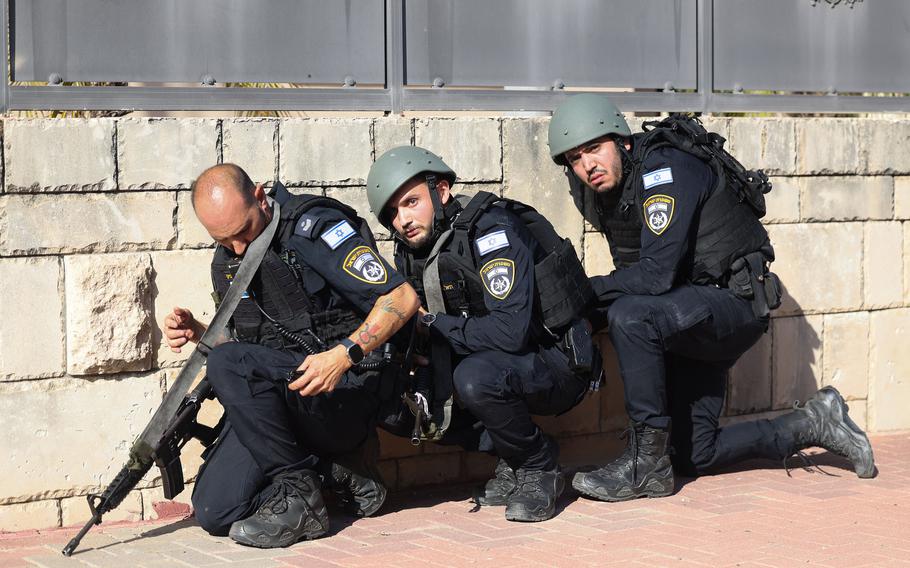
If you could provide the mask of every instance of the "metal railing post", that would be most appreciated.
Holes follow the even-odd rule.
[[[386,85],[390,98],[390,106],[392,114],[399,114],[403,111],[401,102],[404,79],[404,0],[386,0]]]
[[[697,47],[698,51],[697,66],[697,90],[700,100],[702,112],[713,112],[714,82],[714,61],[713,36],[714,0],[697,0]]]

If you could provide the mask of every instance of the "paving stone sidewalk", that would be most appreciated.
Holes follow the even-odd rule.
[[[395,568],[453,566],[528,567],[639,566],[843,567],[866,566],[910,566],[910,433],[873,436],[879,475],[873,480],[859,480],[839,459],[823,452],[814,456],[818,464],[836,477],[796,468],[789,478],[780,464],[761,462],[712,477],[677,480],[677,493],[668,498],[610,504],[587,500],[570,491],[561,498],[558,516],[546,523],[520,524],[504,521],[501,508],[476,509],[470,500],[470,488],[461,486],[395,494],[377,518],[357,520],[334,515],[331,536],[280,550],[251,549],[205,534],[191,518],[131,524],[104,524],[93,529],[71,559],[59,553],[76,528],[0,534],[0,567],[150,567],[190,566],[275,567],[302,566],[317,568],[345,566]]]

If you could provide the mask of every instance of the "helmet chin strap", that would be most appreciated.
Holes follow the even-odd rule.
[[[435,238],[438,231],[443,225],[445,218],[445,212],[438,195],[437,186],[437,178],[435,174],[431,173],[426,173],[426,180],[434,212],[433,223],[431,231],[431,236]]]

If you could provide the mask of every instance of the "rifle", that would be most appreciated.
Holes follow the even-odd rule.
[[[116,477],[101,495],[88,495],[88,503],[93,516],[62,551],[65,556],[70,556],[91,527],[100,523],[103,514],[117,507],[154,464],[158,464],[164,477],[165,493],[175,495],[183,489],[182,468],[177,457],[183,442],[178,441],[180,417],[195,423],[195,415],[202,400],[212,395],[207,380],[189,395],[184,396],[226,327],[234,311],[254,276],[277,230],[280,217],[280,203],[269,199],[272,209],[272,217],[265,229],[248,246],[240,267],[209,325],[149,422],[130,448],[128,460]],[[210,440],[215,432],[202,430],[198,426],[192,429]],[[197,400],[188,402],[195,392]],[[202,391],[207,388],[208,392],[203,396]]]
[[[198,413],[205,400],[214,398],[213,389],[207,380],[203,379],[182,401],[173,419],[152,452],[153,460],[142,464],[138,467],[131,467],[130,463],[124,466],[115,478],[101,494],[89,494],[87,498],[92,517],[63,550],[64,556],[70,556],[84,536],[93,525],[100,524],[103,515],[117,507],[127,495],[150,469],[154,465],[159,467],[162,477],[165,499],[173,499],[184,490],[184,478],[180,457],[183,446],[192,438],[197,438],[206,448],[216,440],[218,433],[216,429],[197,422]]]

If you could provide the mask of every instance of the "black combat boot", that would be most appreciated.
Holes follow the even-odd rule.
[[[261,548],[285,547],[302,540],[314,539],[325,535],[329,526],[329,520],[316,474],[308,470],[302,470],[280,474],[275,477],[268,490],[275,493],[250,517],[233,523],[228,535],[239,544]]]
[[[795,411],[772,420],[772,424],[784,432],[791,440],[788,456],[797,453],[803,449],[811,447],[820,447],[850,460],[859,478],[872,478],[875,470],[872,447],[865,433],[852,420],[848,415],[848,406],[836,388],[828,386],[821,389],[801,406],[794,402]]]
[[[478,488],[475,494],[475,502],[481,506],[506,506],[509,496],[516,490],[517,484],[517,479],[515,471],[510,467],[506,461],[500,458],[495,469],[495,476],[486,483],[484,487]]]
[[[345,512],[356,517],[369,517],[378,511],[384,504],[388,491],[378,470],[379,444],[378,438],[374,431],[364,444],[353,452],[337,457],[331,467],[332,489]]]
[[[605,466],[590,472],[580,472],[575,475],[572,484],[575,489],[586,496],[609,502],[623,501],[641,497],[661,497],[671,495],[674,489],[674,477],[668,450],[669,432],[642,424],[632,422],[623,434],[627,441],[626,449],[620,456]]]
[[[558,466],[558,446],[554,440],[545,435],[544,440],[544,450],[547,454],[545,469],[528,469],[524,467],[518,467],[514,469],[515,481],[515,488],[506,500],[505,518],[510,521],[529,522],[536,522],[551,519],[555,513],[556,501],[564,490],[565,482],[564,477]]]

